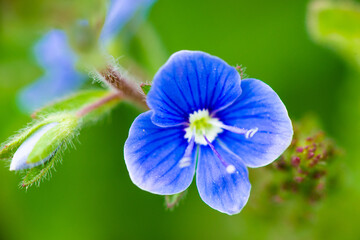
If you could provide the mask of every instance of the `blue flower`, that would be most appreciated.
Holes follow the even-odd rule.
[[[126,164],[132,181],[140,188],[155,194],[166,195],[172,195],[186,190],[192,182],[196,171],[196,182],[199,193],[203,201],[213,208],[223,213],[234,214],[239,213],[248,200],[251,186],[248,177],[247,167],[259,167],[267,165],[279,157],[291,142],[293,133],[291,121],[284,105],[276,93],[267,85],[260,80],[252,79],[241,80],[239,75],[235,68],[218,58],[205,53],[196,51],[181,51],[174,54],[155,76],[152,87],[147,98],[147,102],[151,110],[139,115],[132,125],[125,145],[124,154]]]
[[[51,30],[36,44],[34,49],[36,59],[40,66],[45,69],[45,74],[33,83],[23,89],[19,94],[18,99],[19,105],[24,112],[30,112],[44,105],[49,102],[61,97],[65,96],[78,89],[83,85],[88,78],[86,74],[81,73],[77,71],[75,66],[77,58],[75,53],[71,48],[68,42],[65,32],[61,30]],[[104,48],[106,44],[123,29],[124,25],[128,23],[134,16],[144,16],[146,12],[156,0],[111,0],[109,6],[105,22],[100,35],[100,46]]]

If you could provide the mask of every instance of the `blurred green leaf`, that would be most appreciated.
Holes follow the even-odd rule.
[[[316,1],[309,5],[308,20],[308,28],[311,36],[316,42],[330,47],[337,51],[358,68],[360,69],[360,4],[351,1],[337,2],[320,2]]]

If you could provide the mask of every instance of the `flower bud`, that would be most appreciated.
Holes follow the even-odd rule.
[[[0,159],[11,159],[10,170],[14,171],[33,168],[42,164],[52,159],[57,152],[63,145],[71,140],[77,132],[80,121],[77,117],[71,114],[57,113],[58,114],[53,114],[34,123],[14,137],[0,149]]]
[[[27,139],[20,146],[15,153],[11,162],[10,169],[12,171],[26,169],[34,167],[40,165],[45,162],[47,161],[55,154],[56,150],[50,155],[42,160],[35,163],[27,163],[30,154],[41,137],[53,128],[59,124],[60,123],[54,122],[46,125],[40,128],[35,132]]]

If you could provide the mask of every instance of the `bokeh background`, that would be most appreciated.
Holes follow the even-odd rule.
[[[63,162],[57,166],[50,181],[43,181],[40,187],[31,187],[27,191],[19,187],[21,176],[8,170],[8,162],[0,163],[0,239],[205,239],[360,239],[360,229],[357,224],[360,217],[360,158],[358,152],[359,129],[356,124],[360,115],[356,109],[360,98],[357,93],[360,79],[335,52],[315,43],[310,39],[306,26],[307,9],[309,1],[261,0],[226,0],[222,1],[202,0],[158,0],[149,12],[147,19],[134,35],[118,36],[119,46],[114,47],[114,58],[122,56],[121,61],[132,70],[142,68],[142,81],[150,81],[156,71],[171,53],[184,49],[201,50],[220,57],[232,65],[241,64],[246,67],[246,75],[262,80],[271,86],[283,100],[293,120],[298,120],[308,113],[314,113],[321,122],[323,128],[329,136],[333,137],[345,153],[339,160],[343,166],[339,172],[341,185],[316,204],[299,207],[294,204],[283,204],[271,205],[268,199],[263,199],[256,194],[267,190],[255,179],[261,179],[263,171],[254,169],[249,172],[254,184],[248,204],[239,215],[228,216],[213,210],[201,201],[193,183],[185,199],[174,211],[165,210],[163,197],[150,194],[139,189],[130,181],[123,158],[123,146],[133,119],[139,114],[139,110],[128,104],[122,104],[101,122],[82,130],[75,149],[67,150],[63,157]],[[43,71],[34,60],[32,49],[35,42],[61,18],[67,18],[70,26],[71,20],[99,12],[91,1],[0,0],[0,143],[30,121],[30,117],[20,111],[16,99],[19,90],[39,77]],[[143,48],[152,48],[150,55],[143,52]],[[136,62],[136,68],[128,62]],[[152,32],[147,37],[146,31]]]

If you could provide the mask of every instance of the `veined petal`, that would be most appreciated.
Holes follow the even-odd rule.
[[[87,78],[87,76],[79,72],[75,69],[76,57],[75,53],[71,49],[67,42],[66,34],[60,30],[52,30],[45,35],[35,46],[35,55],[39,65],[43,67],[45,71],[44,75],[33,83],[24,88],[19,94],[18,99],[20,106],[26,113],[34,110],[57,98],[62,97],[81,87]]]
[[[100,37],[100,41],[105,44],[117,34],[118,34],[123,27],[132,19],[133,16],[139,12],[143,12],[143,14],[140,13],[140,16],[145,14],[146,12],[152,5],[156,0],[111,0],[110,3],[105,21]]]
[[[183,128],[176,127],[168,128],[162,128],[153,124],[151,120],[152,110],[138,115],[130,129],[129,136],[125,144],[124,151],[125,160],[131,179],[139,188],[156,194],[167,195],[175,194],[184,191],[191,184],[195,171],[195,150],[192,159],[184,168],[180,162],[185,153],[188,143],[184,137],[184,133]]]
[[[201,146],[199,156],[196,177],[196,182],[199,193],[203,201],[211,207],[219,211],[230,215],[239,213],[246,203],[247,203],[250,193],[251,186],[248,177],[248,172],[244,164],[233,154],[226,151],[216,142],[214,142],[214,147],[225,161],[235,167],[235,171],[233,173],[229,173],[226,168],[209,146]]]
[[[258,128],[257,132],[251,137],[247,137],[243,134],[238,134],[225,130],[219,137],[224,146],[241,158],[244,164],[249,167],[259,167],[267,165],[279,157],[290,144],[292,139],[293,131],[292,124],[285,107],[278,95],[266,84],[259,80],[253,79],[244,79],[241,84],[242,90],[242,95],[229,107],[217,113],[217,117],[219,117],[224,124],[235,127],[247,129],[251,129]]]
[[[152,86],[147,98],[147,103],[154,112],[152,120],[157,126],[175,126],[188,121],[189,114],[202,109],[206,109],[210,112],[222,109],[234,102],[241,95],[240,77],[235,68],[230,66],[222,60],[203,52],[197,51],[181,51],[172,55],[166,63],[157,73],[154,78]]]

